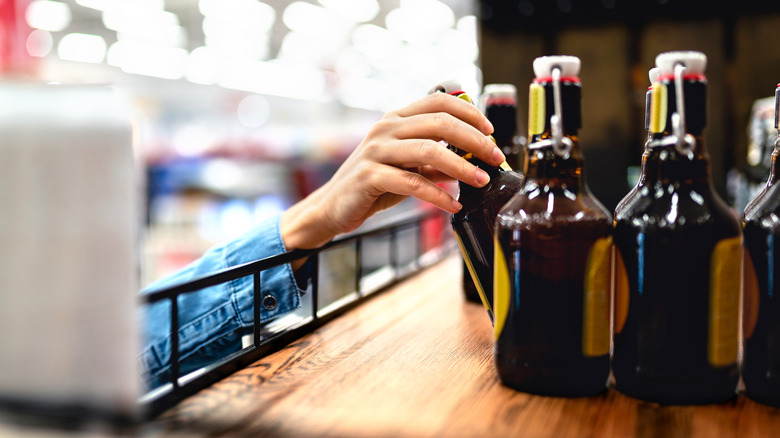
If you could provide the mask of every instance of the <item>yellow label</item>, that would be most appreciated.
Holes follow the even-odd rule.
[[[481,300],[484,306],[492,317],[493,311],[489,303],[486,298],[485,292],[481,283],[476,273],[476,271],[469,256],[465,250],[462,241],[458,235],[458,234],[453,231],[456,241],[460,249],[463,258],[473,281],[476,287]]]
[[[618,248],[613,246],[614,262],[615,292],[614,333],[621,333],[627,318],[629,306],[629,296],[630,298],[628,277],[624,261]]]
[[[749,252],[743,248],[743,317],[743,335],[744,339],[749,339],[752,335],[756,325],[758,317],[759,303],[759,292],[758,279],[752,259]]]
[[[708,360],[712,366],[724,366],[732,364],[737,360],[739,312],[741,237],[722,239],[715,247],[712,255],[710,267],[709,333],[708,340]]]
[[[612,240],[610,236],[596,240],[591,247],[588,256],[584,279],[582,348],[584,356],[601,356],[609,353],[609,320]]]
[[[529,138],[534,135],[543,133],[545,125],[545,103],[545,91],[543,86],[538,84],[531,84],[529,90],[529,121],[528,125],[529,133]]]
[[[507,263],[500,244],[497,238],[494,238],[494,306],[495,311],[494,316],[494,328],[495,338],[497,341],[501,333],[505,323],[509,308],[510,296],[510,283]]]
[[[658,84],[652,86],[651,95],[650,118],[649,128],[651,133],[660,133],[664,131],[666,127],[667,113],[668,106],[667,105],[667,87],[663,84]]]

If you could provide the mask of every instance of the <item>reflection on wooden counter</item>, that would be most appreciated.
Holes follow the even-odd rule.
[[[533,396],[500,385],[493,366],[493,336],[491,324],[482,306],[464,301],[460,287],[460,257],[454,255],[377,296],[277,353],[272,354],[184,401],[144,427],[149,436],[204,436],[227,435],[256,436],[442,436],[465,437],[472,436],[629,437],[633,436],[694,437],[776,436],[780,430],[780,410],[753,402],[742,395],[725,404],[678,407],[641,402],[611,390],[598,396],[582,398],[561,398]]]

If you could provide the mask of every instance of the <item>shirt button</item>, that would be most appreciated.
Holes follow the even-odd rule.
[[[262,302],[262,304],[265,309],[270,311],[275,309],[277,306],[278,302],[274,295],[268,294],[267,294],[263,297]]]

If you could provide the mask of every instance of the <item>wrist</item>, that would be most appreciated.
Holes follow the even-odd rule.
[[[282,213],[280,225],[281,238],[287,250],[316,248],[332,240],[337,233],[331,230],[331,226],[324,214],[325,210],[320,199],[319,189]]]

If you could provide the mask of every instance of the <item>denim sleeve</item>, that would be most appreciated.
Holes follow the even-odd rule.
[[[182,374],[198,369],[241,349],[241,336],[250,332],[253,325],[253,279],[251,275],[178,297],[180,369]],[[166,286],[181,283],[202,275],[215,271],[286,252],[280,233],[280,214],[264,221],[242,236],[225,244],[213,247],[200,258],[174,274],[156,282],[145,288],[142,294]],[[142,348],[139,359],[144,381],[152,389],[169,381],[171,343],[170,334],[170,303],[164,300],[140,308],[143,331]],[[290,265],[288,264],[261,272],[261,324],[300,307],[300,294],[304,292],[299,288]]]

